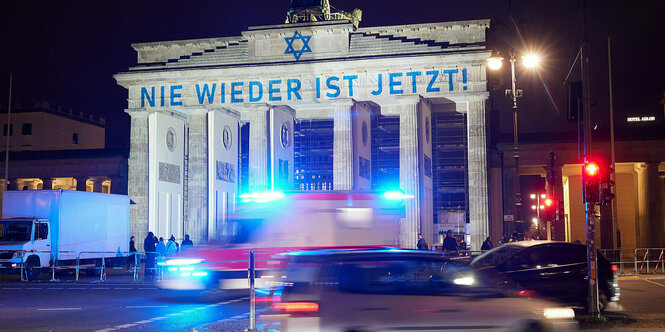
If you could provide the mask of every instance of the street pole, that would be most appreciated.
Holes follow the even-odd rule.
[[[585,196],[586,223],[587,229],[587,269],[589,286],[588,289],[588,313],[592,316],[599,317],[598,295],[597,274],[597,263],[595,237],[596,211],[596,204],[592,202],[586,202]],[[582,0],[582,27],[583,31],[582,35],[581,52],[581,66],[583,87],[584,113],[584,162],[590,162],[591,120],[590,112],[591,110],[590,106],[589,67],[589,42],[586,38],[585,18],[586,2]]]
[[[515,221],[521,220],[521,210],[522,204],[519,174],[519,156],[518,133],[518,116],[516,83],[515,66],[515,56],[511,51],[510,55],[511,71],[511,89],[513,105],[512,107],[513,111],[513,122],[514,156],[514,180],[515,202]]]
[[[9,152],[10,136],[11,112],[12,100],[11,102],[12,94],[12,75],[10,72],[9,79],[9,89],[8,106],[7,125],[7,129],[5,157],[5,162],[4,181],[1,195],[0,200],[1,205],[4,201],[4,193],[8,187],[8,170]],[[1,213],[4,214],[4,211]]]
[[[5,149],[6,154],[5,158],[4,187],[2,191],[7,190],[8,180],[8,165],[9,153],[11,126],[11,108],[12,86],[12,73],[9,76],[9,98],[8,107],[7,124],[7,128],[6,151]]]
[[[611,44],[610,37],[607,37],[608,52],[609,92],[610,129],[611,157],[611,162],[612,168],[610,174],[610,179],[615,185],[610,186],[611,192],[614,196],[611,202],[612,212],[612,217],[613,247],[616,249],[620,249],[619,229],[618,224],[616,189],[616,166],[615,151],[614,128],[613,103],[612,74],[611,49]]]

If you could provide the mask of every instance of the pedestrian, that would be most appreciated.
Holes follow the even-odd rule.
[[[145,276],[154,276],[155,274],[154,267],[155,269],[155,254],[156,248],[155,237],[153,233],[150,231],[144,241],[144,249],[146,257],[145,268],[145,273],[144,271]]]
[[[166,253],[166,245],[163,237],[160,237],[156,245],[156,251],[159,255],[160,257],[165,255]]]
[[[420,250],[425,250],[425,251],[429,250],[428,244],[424,238],[423,237],[421,233],[418,233],[417,238],[418,236],[417,249]]]
[[[452,236],[452,232],[453,231],[449,230],[446,233],[446,237],[444,238],[443,245],[443,250],[445,255],[457,255],[458,253],[458,246],[456,238]]]
[[[489,236],[488,236],[481,246],[481,250],[489,250],[493,248],[492,238]]]
[[[130,237],[129,247],[129,251],[130,253],[127,258],[127,272],[131,272],[130,267],[135,265],[136,263],[136,254],[135,239],[134,235]]]
[[[193,243],[190,239],[190,235],[186,234],[184,239],[181,244],[181,250],[184,251],[188,249],[193,247]]]
[[[175,242],[175,238],[172,234],[167,244],[166,245],[166,255],[170,255],[176,253],[177,251],[177,243]]]
[[[505,236],[501,236],[500,238],[499,245],[505,244],[506,243],[505,238]]]

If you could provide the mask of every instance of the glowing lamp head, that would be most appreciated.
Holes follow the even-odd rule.
[[[548,207],[552,206],[553,202],[554,201],[550,198],[546,198],[544,204],[545,202],[545,206]]]
[[[534,68],[538,66],[540,62],[540,58],[538,55],[534,54],[527,54],[529,55],[525,55],[522,59],[524,67],[530,68]]]
[[[585,174],[590,177],[594,177],[594,176],[598,175],[599,169],[598,165],[594,163],[589,163],[585,165],[584,170]]]
[[[534,193],[530,194],[530,198],[532,199],[536,199],[536,194],[532,194]]]
[[[501,69],[502,65],[503,58],[498,56],[494,56],[487,59],[487,67],[491,70],[497,70]]]

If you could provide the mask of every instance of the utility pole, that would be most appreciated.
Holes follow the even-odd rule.
[[[614,196],[611,203],[612,211],[612,217],[613,247],[616,249],[620,249],[620,239],[619,234],[617,206],[616,197],[616,165],[615,150],[614,127],[613,102],[612,70],[611,53],[611,44],[610,37],[607,37],[608,55],[608,65],[609,79],[608,83],[609,87],[609,100],[610,122],[610,132],[611,154],[611,162],[610,179],[615,185],[610,186],[611,192]]]
[[[587,269],[589,286],[588,289],[589,300],[588,305],[588,313],[593,316],[599,317],[597,274],[597,263],[595,237],[595,230],[598,205],[594,202],[590,202],[585,198],[586,221],[587,231]],[[589,74],[589,41],[586,34],[586,2],[582,0],[582,31],[581,54],[581,65],[583,89],[584,119],[584,164],[588,163],[591,158],[590,148],[591,136],[590,93]]]

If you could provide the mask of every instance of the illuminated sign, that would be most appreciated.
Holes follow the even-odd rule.
[[[643,116],[641,117],[629,117],[627,118],[627,122],[655,122],[656,119],[655,116]]]
[[[152,86],[140,86],[140,107],[155,107],[184,106],[185,102],[203,105],[287,101],[323,99],[349,98],[362,94],[376,96],[411,94],[422,94],[459,91],[468,91],[468,68],[450,68],[403,72],[363,73],[312,77],[311,79],[292,78],[261,80],[203,82],[190,85],[181,84]]]

